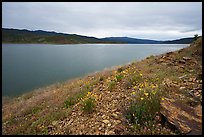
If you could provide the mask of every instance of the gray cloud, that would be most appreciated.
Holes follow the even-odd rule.
[[[65,2],[67,3],[59,2],[40,3],[32,2],[27,3],[25,2],[12,3],[3,2],[2,11],[2,27],[11,28],[17,28],[35,30],[39,29],[53,31],[68,33],[72,34],[73,33],[90,36],[100,37],[119,36],[125,36],[141,38],[147,38],[161,40],[192,36],[196,33],[202,36],[202,2],[196,2],[151,2],[146,3],[138,2],[126,2],[128,3],[120,2]]]

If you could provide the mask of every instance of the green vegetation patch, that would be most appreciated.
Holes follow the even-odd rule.
[[[115,87],[116,86],[116,82],[114,81],[110,81],[108,84],[108,90],[112,91]]]
[[[117,74],[116,76],[116,80],[119,81],[121,81],[123,77],[123,75],[121,74]]]
[[[64,101],[64,106],[65,108],[69,108],[80,101],[80,99],[84,97],[88,92],[92,90],[91,86],[89,85],[91,84],[86,84],[81,88],[81,92],[75,94],[69,97],[68,98],[68,99]]]
[[[85,112],[89,113],[93,112],[94,108],[96,107],[95,103],[95,99],[92,97],[88,97],[87,99],[83,100],[82,105],[82,110]]]

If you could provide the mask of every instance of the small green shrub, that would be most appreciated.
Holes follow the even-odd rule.
[[[130,121],[131,123],[143,125],[143,123],[149,121],[153,121],[156,115],[160,110],[160,96],[159,88],[153,87],[153,85],[147,85],[149,86],[145,87],[139,91],[135,91],[137,92],[137,96],[136,94],[135,99],[129,109],[128,114],[127,112],[127,117]]]
[[[42,135],[50,135],[48,133],[48,129],[47,128],[43,128],[42,131]]]
[[[194,42],[195,41],[199,38],[197,33],[196,35],[195,33],[193,40],[194,38]]]
[[[86,84],[82,87],[81,91],[84,92],[92,90],[91,89],[91,88],[90,84]]]
[[[118,74],[117,76],[116,74],[116,79],[117,81],[121,81],[123,77],[123,75],[122,74]]]
[[[117,72],[121,73],[123,70],[123,68],[121,67],[117,69]]]
[[[67,108],[68,108],[76,103],[76,100],[72,97],[68,98],[68,99],[64,101],[64,107]]]
[[[72,106],[78,102],[79,102],[79,100],[85,96],[88,92],[92,90],[92,86],[91,88],[90,84],[84,84],[86,85],[82,86],[81,91],[78,93],[70,97],[66,100],[64,102],[64,107],[67,108],[71,107]]]
[[[154,55],[149,55],[151,56],[146,57],[146,59],[150,59],[154,57]]]
[[[108,84],[108,90],[112,91],[114,88],[116,84],[116,82],[114,81],[110,81]]]
[[[142,77],[138,74],[134,74],[130,79],[131,84],[133,85],[135,83],[141,82],[142,81]]]
[[[41,110],[43,110],[41,108],[36,106],[36,108],[35,106],[32,110],[32,114],[34,114],[40,111]]]
[[[104,77],[102,76],[100,76],[99,81],[103,81],[104,79]]]
[[[95,99],[91,97],[88,98],[83,101],[83,105],[82,110],[85,112],[89,113],[93,112],[93,111],[95,107]]]
[[[130,107],[129,112],[127,115],[127,117],[131,123],[138,124],[143,124],[143,121],[145,121],[149,119],[148,112],[147,108],[148,110],[148,108],[146,104],[140,105],[139,105],[135,103],[136,104],[132,104]]]
[[[34,106],[33,108],[29,108],[29,109],[24,111],[23,114],[26,115],[33,115],[41,111],[42,109],[42,107],[38,106]]]
[[[124,88],[126,89],[130,89],[132,86],[132,84],[130,80],[128,79],[124,79]]]

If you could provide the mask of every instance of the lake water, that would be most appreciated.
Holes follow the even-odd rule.
[[[117,65],[122,65],[132,61],[139,60],[151,55],[155,55],[171,51],[175,51],[188,46],[190,44],[76,44],[60,45],[38,44],[2,44],[2,96],[8,96],[12,97],[20,95],[31,90],[52,84],[56,82],[64,81],[73,78],[84,75],[88,73],[102,70],[105,68]]]

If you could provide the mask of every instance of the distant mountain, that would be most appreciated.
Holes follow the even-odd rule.
[[[107,38],[102,38],[102,40],[109,41],[115,41],[131,44],[189,44],[193,42],[193,37],[191,38],[183,38],[174,40],[162,41],[153,40],[145,39],[130,38],[128,37],[105,37]]]
[[[188,38],[183,38],[175,40],[167,41],[163,41],[162,44],[189,44],[193,42],[194,40],[194,38],[192,37]]]
[[[122,42],[130,44],[158,44],[163,42],[161,41],[152,40],[146,39],[139,39],[135,38],[123,37],[105,37],[107,38],[102,38],[102,40],[109,41],[115,41]]]
[[[14,29],[2,28],[2,43],[36,43],[55,44],[76,44],[95,43],[119,43],[117,42],[105,41],[94,37],[90,37],[73,34],[69,34],[61,33],[51,32],[40,30],[33,31],[27,30],[23,29],[25,30]]]
[[[173,40],[164,41],[160,41],[147,39],[141,39],[125,37],[111,37],[99,38],[84,36],[73,34],[58,33],[53,31],[46,31],[40,30],[32,31],[24,29],[22,30],[18,29],[14,29],[2,28],[2,43],[35,43],[54,44],[77,44],[96,43],[114,43],[133,44],[188,44],[192,42],[193,40],[193,38],[185,38]]]

